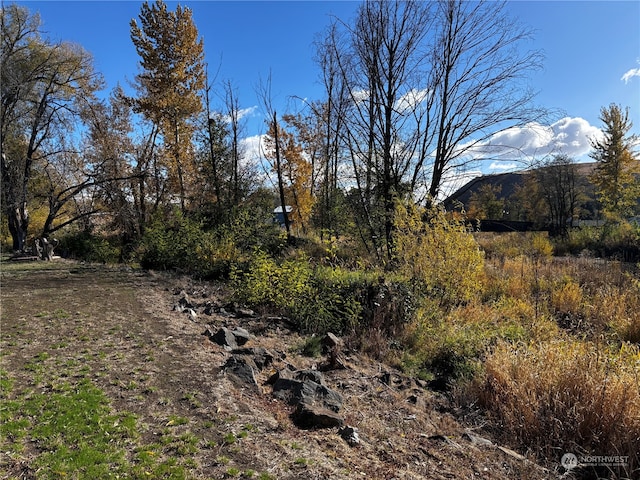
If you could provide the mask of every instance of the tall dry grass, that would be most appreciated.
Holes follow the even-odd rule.
[[[559,461],[561,455],[566,452],[585,453],[596,455],[620,455],[629,457],[629,464],[619,473],[632,476],[640,467],[640,349],[628,343],[616,350],[611,347],[573,339],[558,339],[528,346],[500,343],[486,359],[483,377],[475,382],[471,388],[480,405],[485,408],[488,416],[507,441],[516,442],[520,448],[532,451],[545,459]]]

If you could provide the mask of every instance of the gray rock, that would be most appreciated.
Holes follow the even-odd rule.
[[[250,357],[243,355],[232,355],[227,361],[223,367],[224,371],[231,375],[236,381],[249,386],[257,388],[258,384],[255,377],[255,372],[257,369],[256,365]]]
[[[338,433],[350,446],[354,446],[360,444],[360,440],[357,428],[346,425],[339,429]]]
[[[294,422],[302,428],[325,428],[343,425],[343,418],[338,414],[342,406],[342,396],[325,385],[321,373],[313,370],[307,370],[292,372],[286,368],[275,373],[269,381],[273,386],[273,396],[291,405],[295,405],[296,409],[293,415]]]
[[[262,370],[272,364],[274,360],[275,356],[269,351],[263,347],[255,347],[251,348],[240,348],[232,350],[233,354],[241,355],[245,355],[251,357],[258,369]]]
[[[330,332],[328,332],[323,338],[321,342],[324,348],[328,351],[333,350],[331,349],[338,348],[341,344],[341,342],[339,338],[334,334]]]
[[[240,327],[238,327],[232,331],[232,333],[238,346],[241,346],[247,343],[251,338],[251,336],[248,331]]]
[[[214,334],[209,336],[210,340],[225,348],[226,349],[230,350],[234,349],[238,347],[234,333],[226,327],[222,327]]]
[[[252,318],[256,317],[256,315],[254,311],[250,309],[246,308],[236,308],[235,311],[237,317],[242,318]]]
[[[304,403],[299,403],[293,416],[295,424],[302,428],[331,428],[341,426],[344,422],[341,416],[332,410],[315,405],[311,405]]]

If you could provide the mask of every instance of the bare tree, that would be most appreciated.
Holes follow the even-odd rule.
[[[560,154],[554,156],[535,171],[536,177],[546,205],[548,209],[548,222],[551,233],[563,236],[567,235],[577,212],[578,204],[582,195],[575,164],[573,159],[566,155]]]
[[[425,53],[421,48],[430,25],[430,13],[427,4],[417,2],[383,1],[365,1],[360,8],[353,28],[343,24],[347,31],[346,38],[338,33],[335,25],[330,29],[324,47],[327,52],[322,56],[325,68],[336,69],[350,96],[351,103],[342,134],[352,160],[354,178],[367,225],[376,251],[377,239],[381,233],[388,258],[392,257],[393,245],[392,235],[395,198],[403,194],[405,176],[411,163],[416,139],[411,123],[416,116],[411,114],[416,105],[409,100],[421,78],[419,71],[425,62]],[[335,79],[335,74],[331,72],[324,77],[332,83]]]
[[[270,76],[266,83],[260,85],[258,93],[260,97],[267,114],[268,135],[273,139],[273,150],[272,155],[274,162],[273,166],[277,177],[278,194],[283,216],[284,224],[288,240],[292,240],[290,221],[286,206],[284,178],[282,166],[281,150],[280,129],[277,113],[272,104],[271,89],[271,81]]]
[[[536,52],[523,52],[520,46],[531,34],[507,16],[504,3],[484,1],[470,3],[459,0],[443,0],[435,2],[410,2],[369,0],[362,3],[353,26],[336,20],[321,47],[332,54],[320,56],[323,68],[336,68],[350,96],[350,105],[341,128],[340,140],[350,154],[355,184],[374,248],[383,245],[386,258],[393,257],[393,221],[396,198],[410,196],[415,200],[437,201],[447,175],[478,159],[481,153],[477,147],[486,144],[491,134],[538,119],[543,111],[530,105],[534,94],[524,84],[530,71],[539,66],[542,57]],[[385,241],[376,244],[379,236]]]
[[[434,96],[432,122],[426,127],[433,130],[434,145],[429,143],[428,148],[434,148],[432,173],[428,193],[431,199],[437,199],[446,174],[477,158],[477,155],[470,155],[478,145],[483,145],[495,133],[540,119],[544,111],[531,105],[535,93],[525,85],[531,71],[541,66],[542,56],[538,51],[522,51],[521,44],[531,38],[531,32],[510,18],[505,11],[506,3],[501,1],[466,2],[462,0],[440,0],[436,5],[437,25],[433,42],[430,66],[431,86]]]
[[[343,125],[351,99],[343,74],[347,70],[343,67],[339,53],[343,50],[339,46],[341,41],[338,26],[335,21],[329,27],[325,37],[319,37],[316,41],[316,60],[321,70],[321,81],[325,89],[326,100],[319,102],[314,102],[311,106],[315,119],[317,142],[322,143],[319,147],[318,160],[314,165],[314,172],[317,172],[314,184],[318,183],[321,200],[318,204],[319,221],[322,236],[326,231],[337,236],[338,220],[341,208],[339,201],[341,194],[339,183],[340,179],[339,173],[344,167],[341,154],[343,143],[340,136],[344,134]],[[359,232],[362,238],[362,227]],[[356,226],[361,226],[359,221]]]

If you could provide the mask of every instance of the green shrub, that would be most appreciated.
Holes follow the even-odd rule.
[[[367,275],[335,267],[317,266],[313,268],[305,256],[278,261],[263,251],[257,249],[243,271],[236,267],[232,272],[231,277],[235,300],[253,306],[261,306],[275,309],[287,315],[299,326],[301,331],[320,334],[330,331],[341,333],[359,323],[362,315],[362,300],[370,284]]]
[[[88,232],[82,231],[80,232],[70,233],[61,237],[59,245],[55,248],[55,253],[85,261],[103,263],[117,263],[121,257],[120,239],[116,237],[109,238],[92,234]]]
[[[502,340],[510,342],[526,341],[533,336],[527,325],[528,312],[524,312],[520,309],[485,305],[478,303],[473,303],[458,307],[450,311],[446,311],[433,301],[424,304],[417,312],[411,323],[407,325],[404,335],[404,340],[406,347],[403,361],[406,368],[422,376],[429,376],[438,381],[442,387],[449,387],[460,380],[471,379],[477,372],[480,364],[490,348]]]
[[[592,256],[617,259],[628,262],[635,262],[640,261],[640,224],[623,222],[618,224],[609,224],[598,227],[588,227],[571,229],[567,239],[562,239],[557,242],[556,249],[559,252],[574,255]]]
[[[141,242],[139,252],[141,265],[145,268],[152,268],[165,270],[178,269],[193,273],[200,273],[203,269],[196,252],[208,248],[212,241],[212,237],[204,232],[201,225],[177,213],[175,218],[168,220],[158,218],[151,225],[147,227]]]
[[[224,278],[228,276],[233,265],[240,261],[243,254],[236,244],[234,236],[230,230],[206,231],[201,223],[177,214],[174,219],[157,219],[146,229],[137,251],[140,263],[143,268],[167,270],[179,270],[203,278]]]
[[[293,318],[300,326],[303,331],[315,333],[325,333],[329,331],[340,334],[355,327],[361,323],[363,311],[363,298],[370,284],[366,274],[355,272],[340,268],[323,267],[315,267],[310,283],[310,288],[295,306],[291,313]]]

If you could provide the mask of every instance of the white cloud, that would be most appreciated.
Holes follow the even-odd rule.
[[[544,125],[537,123],[532,123],[522,127],[515,127],[507,129],[494,135],[486,142],[473,147],[473,156],[479,159],[488,157],[493,160],[528,162],[552,154],[565,154],[572,157],[580,157],[586,155],[591,149],[590,139],[601,137],[600,129],[589,124],[588,120],[578,117],[565,117],[550,125]]]
[[[395,109],[400,112],[408,112],[412,110],[419,104],[425,101],[429,97],[430,91],[427,89],[418,90],[416,89],[412,89],[406,93],[396,102]]]
[[[517,163],[513,162],[508,162],[504,163],[500,162],[492,162],[487,168],[490,170],[507,171],[512,170],[516,170],[522,167],[521,166],[521,165]]]
[[[238,112],[238,120],[242,120],[245,117],[253,117],[254,113],[258,108],[257,104],[252,107],[246,108],[241,108]]]
[[[262,143],[264,135],[252,135],[254,136],[247,137],[241,140],[241,148],[244,154],[244,157],[248,162],[255,163],[261,162],[264,159],[262,151]]]
[[[621,78],[621,80],[625,82],[625,84],[629,82],[634,76],[640,77],[640,68],[635,68],[627,71]]]
[[[258,108],[257,106],[252,106],[252,107],[241,109],[237,111],[237,120],[240,120],[246,117],[253,117]],[[231,123],[232,119],[230,115],[226,114],[221,116],[222,120],[227,123]]]

